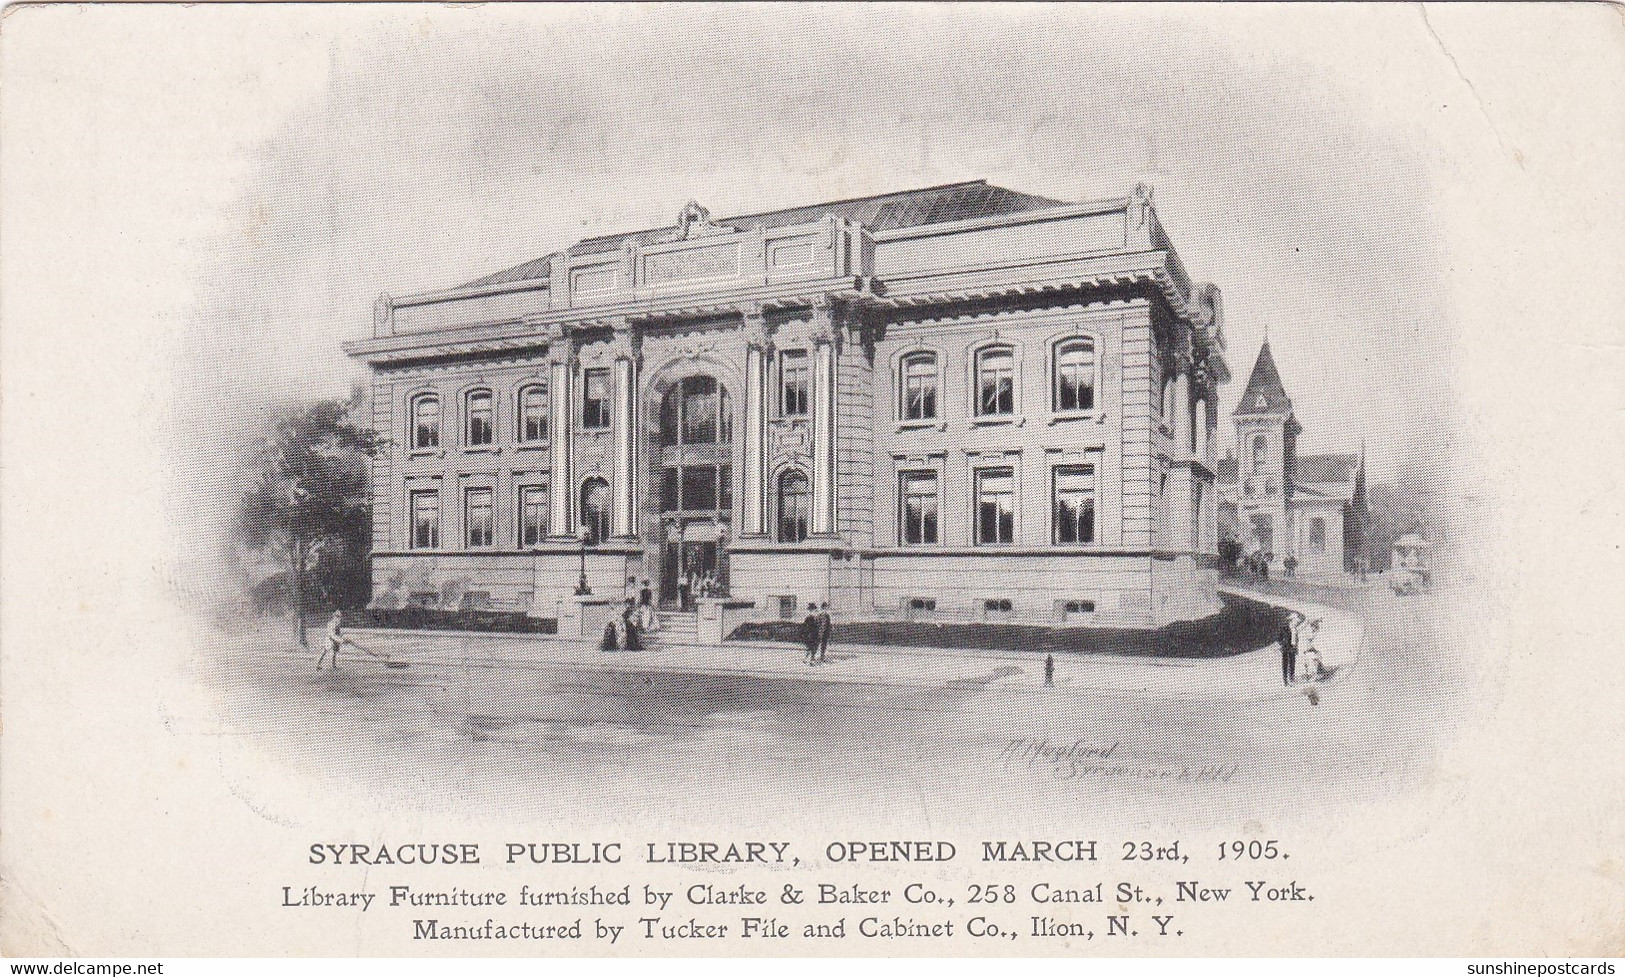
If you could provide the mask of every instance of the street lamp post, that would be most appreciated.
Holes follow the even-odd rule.
[[[578,583],[575,590],[576,596],[586,596],[592,593],[588,580],[586,569],[586,560],[587,548],[594,543],[594,537],[591,525],[584,525],[580,531],[580,573]]]
[[[717,536],[717,551],[715,577],[717,588],[717,596],[722,597],[728,596],[729,590],[727,582],[728,556],[727,549],[729,538],[728,526],[724,525],[719,528]]]

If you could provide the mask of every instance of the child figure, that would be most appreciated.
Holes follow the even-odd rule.
[[[1316,644],[1316,639],[1322,619],[1315,619],[1302,628],[1300,635],[1299,666],[1305,678],[1310,681],[1319,681],[1324,675],[1322,656]]]

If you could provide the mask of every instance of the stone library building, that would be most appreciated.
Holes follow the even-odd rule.
[[[1072,204],[975,181],[721,219],[690,202],[670,226],[593,238],[453,288],[377,299],[371,336],[345,348],[370,368],[373,422],[383,444],[373,463],[373,607],[508,610],[564,619],[584,597],[617,603],[647,587],[662,608],[722,605],[730,621],[800,618],[807,604],[827,602],[836,620],[903,620],[1151,627],[1216,612],[1218,386],[1229,381],[1219,289],[1191,281],[1143,186],[1124,197]]]

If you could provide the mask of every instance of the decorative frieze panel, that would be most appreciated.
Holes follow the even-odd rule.
[[[717,246],[650,254],[643,256],[641,281],[646,285],[653,287],[696,281],[738,277],[740,273],[740,249],[738,244],[731,243]]]

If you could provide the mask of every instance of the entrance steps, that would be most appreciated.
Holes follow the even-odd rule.
[[[664,610],[656,612],[660,629],[653,634],[645,636],[647,643],[656,645],[671,644],[697,644],[698,624],[698,616],[696,612],[671,611]]]

